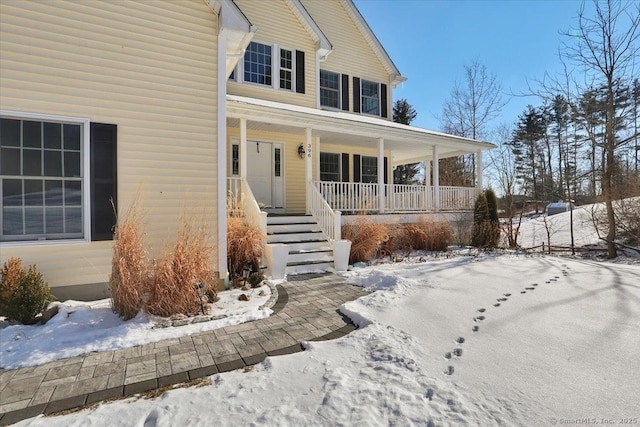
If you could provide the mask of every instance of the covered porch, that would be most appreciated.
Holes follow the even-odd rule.
[[[482,187],[482,151],[493,148],[492,144],[467,139],[392,122],[375,117],[323,110],[237,96],[227,95],[226,109],[228,142],[229,191],[237,195],[241,193],[255,202],[247,209],[277,213],[313,215],[329,239],[339,239],[340,214],[376,213],[381,214],[428,213],[448,211],[467,211],[472,210],[477,191]],[[476,187],[447,187],[439,185],[439,159],[473,153],[476,157]],[[395,166],[421,162],[426,180],[420,185],[393,184],[393,170]]]

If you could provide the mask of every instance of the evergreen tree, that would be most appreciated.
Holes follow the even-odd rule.
[[[406,99],[399,99],[394,102],[393,111],[393,122],[409,125],[417,117],[417,113],[414,108],[410,105]],[[420,163],[414,163],[410,164],[400,165],[393,171],[394,184],[412,184],[416,183],[416,175],[418,175],[420,171]]]
[[[475,202],[474,207],[474,218],[472,234],[472,245],[481,248],[494,248],[498,245],[500,234],[500,229],[497,210],[497,199],[493,190],[489,189],[480,193]]]

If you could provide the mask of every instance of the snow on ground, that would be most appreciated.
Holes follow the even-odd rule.
[[[0,328],[0,368],[11,369],[42,364],[50,361],[74,356],[93,351],[105,351],[145,344],[238,324],[268,317],[273,311],[263,306],[272,294],[268,285],[246,291],[236,289],[217,293],[221,300],[212,305],[211,314],[222,318],[205,322],[176,327],[157,328],[157,324],[162,318],[141,313],[133,319],[125,322],[110,309],[110,299],[87,302],[69,300],[62,303],[53,303],[59,305],[59,313],[44,325],[10,325]],[[238,301],[240,293],[247,293],[250,297],[250,301]],[[264,291],[265,296],[259,296],[260,291]]]
[[[347,280],[375,291],[341,308],[361,326],[358,330],[339,340],[308,343],[304,353],[270,358],[252,369],[211,376],[212,386],[176,389],[154,399],[126,399],[69,415],[25,420],[21,426],[46,426],[213,425],[411,425],[469,425],[542,426],[572,424],[582,418],[640,423],[640,364],[640,266],[614,264],[569,258],[522,255],[477,255],[425,262],[406,262],[362,268],[347,273]]]
[[[522,247],[528,248],[538,246],[542,244],[548,245],[547,232],[547,226],[550,231],[552,245],[569,246],[571,241],[570,212],[565,212],[546,217],[547,224],[545,227],[545,217],[541,216],[529,219],[523,219],[520,229],[520,236],[518,242]],[[576,246],[593,245],[602,243],[593,224],[592,215],[592,210],[595,206],[599,209],[599,205],[584,205],[586,206],[575,207],[573,212],[574,230],[574,241]]]

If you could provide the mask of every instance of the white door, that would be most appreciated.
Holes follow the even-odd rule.
[[[268,207],[272,207],[272,189],[273,171],[272,148],[271,143],[252,141],[247,141],[247,179],[251,189],[257,201],[261,206]]]

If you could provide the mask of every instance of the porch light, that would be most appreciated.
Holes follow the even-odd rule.
[[[297,149],[298,156],[302,159],[306,158],[305,157],[305,152],[304,145],[301,143],[300,143]]]

